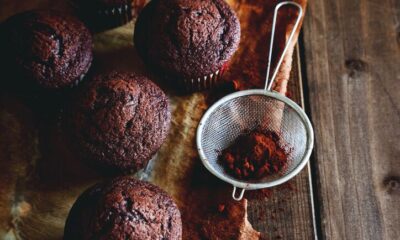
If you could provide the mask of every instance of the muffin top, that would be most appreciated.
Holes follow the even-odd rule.
[[[20,73],[26,78],[42,87],[55,89],[70,86],[80,81],[87,72],[91,64],[92,58],[92,38],[88,29],[76,18],[62,13],[50,11],[29,11],[14,16],[10,18],[2,25],[1,34],[1,46],[4,59],[15,72]]]
[[[70,114],[73,140],[82,156],[102,165],[124,171],[136,171],[144,167],[159,148],[167,136],[170,123],[170,116],[168,99],[161,89],[146,77],[128,73],[114,73],[97,77],[86,85],[77,95]]]
[[[155,68],[172,76],[187,78],[194,78],[199,77],[213,73],[220,69],[229,59],[237,49],[240,38],[240,24],[234,12],[224,0],[171,0],[167,1],[153,0],[145,7],[139,16],[136,25],[134,40],[137,50],[146,63]]]
[[[73,206],[67,219],[64,232],[64,240],[115,239],[128,240],[157,239],[162,239],[177,240],[182,238],[182,226],[180,213],[176,205],[168,194],[159,188],[149,183],[136,180],[131,177],[122,177],[107,182],[98,184],[85,191],[78,199]]]

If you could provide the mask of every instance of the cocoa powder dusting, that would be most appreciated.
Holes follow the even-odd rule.
[[[238,137],[232,145],[226,149],[222,151],[219,160],[225,167],[229,173],[240,179],[259,179],[272,174],[280,173],[286,170],[289,154],[282,145],[279,134],[266,130],[257,130],[257,129],[249,133],[244,134]]]

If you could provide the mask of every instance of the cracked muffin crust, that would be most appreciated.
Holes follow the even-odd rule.
[[[154,69],[173,77],[186,78],[184,79],[197,78],[214,73],[223,67],[231,57],[238,47],[240,36],[240,25],[237,17],[233,11],[224,0],[173,0],[167,1],[157,0],[153,0],[145,7],[139,16],[136,25],[134,37],[134,43],[140,55],[147,64]]]
[[[77,199],[70,212],[66,222],[64,233],[64,240],[74,240],[78,239],[82,240],[97,239],[132,240],[157,239],[180,240],[182,237],[182,226],[180,213],[178,208],[169,195],[158,187],[149,183],[140,181],[130,177],[121,177],[110,181],[98,184],[88,189]]]
[[[113,73],[98,76],[79,92],[70,114],[73,139],[80,155],[93,162],[114,170],[128,172],[135,172],[143,168],[160,147],[167,135],[170,123],[170,115],[168,98],[158,86],[145,77],[127,73]]]
[[[56,89],[68,87],[75,85],[83,78],[89,69],[92,61],[92,38],[88,29],[76,18],[66,14],[52,11],[30,11],[15,15],[2,24],[1,35],[3,62],[12,69],[13,73],[21,74],[28,84],[32,84],[49,89]]]

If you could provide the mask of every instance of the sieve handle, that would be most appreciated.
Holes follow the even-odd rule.
[[[290,1],[285,1],[280,3],[275,7],[272,26],[271,35],[269,54],[268,61],[266,77],[264,90],[269,91],[271,91],[272,86],[274,82],[285,55],[293,38],[296,31],[299,26],[303,13],[303,10],[300,4]],[[272,54],[275,34],[276,22],[277,16],[280,8],[286,5],[290,5],[294,6],[298,8],[299,13],[294,26],[280,58],[272,76],[271,80],[269,80],[271,64]]]
[[[232,198],[237,201],[243,200],[242,199],[244,195],[245,189],[241,189],[240,195],[237,197],[236,194],[237,187],[235,185],[233,188]]]

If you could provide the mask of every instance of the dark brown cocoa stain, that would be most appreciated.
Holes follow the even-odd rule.
[[[273,11],[266,11],[274,8],[279,1],[275,0],[269,1],[242,0],[232,7],[237,11],[241,24],[242,34],[239,48],[230,62],[229,67],[222,77],[223,82],[220,86],[209,91],[206,96],[206,101],[209,106],[228,94],[241,90],[256,88],[263,88],[265,81],[270,39],[270,35]],[[200,204],[198,209],[193,205],[188,205],[189,209],[183,209],[183,219],[191,219],[184,224],[184,239],[190,239],[205,238],[201,235],[196,235],[212,228],[204,219],[212,219],[216,220],[223,217],[223,213],[227,211],[226,208],[221,214],[217,206],[226,205],[233,202],[230,196],[232,190],[230,185],[224,183],[210,174],[204,173],[200,169],[206,169],[201,165],[200,168],[196,167],[199,172],[193,178],[192,192],[196,192],[187,197],[188,201],[192,201]],[[291,30],[287,28],[288,23],[292,23],[297,16],[295,11],[291,9],[282,9],[281,13],[278,17],[278,25],[275,40],[275,46],[273,54],[273,65],[270,72],[272,72],[278,59],[277,58],[282,51],[284,47],[287,32]],[[274,188],[251,191],[246,191],[245,198],[254,201],[272,198],[276,194],[284,192],[289,199],[291,193],[297,191],[291,182]],[[206,189],[205,185],[214,186],[219,183],[219,186],[212,189]],[[293,94],[287,92],[285,88],[282,93],[284,93],[289,97]],[[266,239],[267,233],[262,233],[262,239]],[[208,196],[203,200],[198,197],[200,196]],[[211,191],[213,195],[212,200],[209,198]],[[245,14],[240,14],[240,12],[245,12]],[[282,202],[287,201],[283,198]]]
[[[216,236],[218,236],[218,232],[214,229],[216,225],[220,226],[222,221],[226,222],[228,218],[229,207],[238,203],[231,199],[231,186],[220,180],[209,172],[202,164],[200,158],[195,158],[191,161],[195,163],[192,168],[188,171],[188,176],[191,176],[186,187],[188,190],[182,198],[187,204],[180,206],[183,222],[183,239],[209,239],[209,234]],[[221,213],[218,208],[221,204],[226,206],[226,209]],[[239,232],[231,230],[229,233],[236,236]]]
[[[254,88],[259,88],[264,86],[266,73],[269,48],[271,33],[271,28],[273,16],[273,11],[265,11],[265,9],[272,9],[280,1],[241,1],[240,8],[248,10],[248,15],[239,16],[242,28],[242,35],[239,49],[234,58],[228,71],[224,76],[225,81],[231,81],[235,80],[239,82],[238,86],[239,90]],[[293,22],[297,16],[296,10],[289,8],[283,8],[278,16],[276,33],[274,41],[275,45],[273,53],[273,65],[270,72],[272,72],[284,47],[286,38],[286,33],[292,29],[288,29],[288,24]]]
[[[259,189],[260,190],[247,191],[245,194],[245,198],[246,198],[251,201],[252,200],[257,200],[268,199],[274,197],[275,194],[284,192],[285,193],[286,193],[288,198],[290,198],[290,194],[296,192],[297,190],[295,186],[292,182],[287,182],[283,184],[276,187],[271,188]],[[280,202],[285,202],[286,200],[281,198]]]
[[[232,58],[228,67],[222,78],[222,83],[217,87],[208,92],[206,100],[208,105],[211,105],[223,97],[236,91],[264,87],[266,74],[270,40],[271,34],[271,27],[273,16],[273,11],[265,11],[265,9],[273,9],[276,4],[281,1],[254,1],[247,0],[241,1],[236,5],[232,7],[237,11],[245,9],[246,13],[251,12],[251,14],[238,14],[241,24],[241,41],[238,50]],[[272,73],[278,60],[277,58],[283,50],[286,38],[286,33],[291,30],[287,25],[293,22],[297,16],[295,10],[288,8],[283,8],[278,17],[277,26],[274,43],[275,42],[271,72]],[[287,97],[291,97],[290,93],[286,92]],[[284,89],[282,93],[286,93]]]

